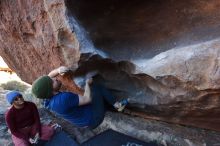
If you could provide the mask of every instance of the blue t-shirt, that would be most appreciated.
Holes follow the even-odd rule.
[[[92,116],[92,111],[91,104],[80,106],[79,105],[79,97],[78,95],[71,92],[59,92],[59,93],[55,95],[49,100],[47,102],[45,106],[50,110],[54,111],[55,112],[62,117],[67,120],[80,127],[89,126]]]

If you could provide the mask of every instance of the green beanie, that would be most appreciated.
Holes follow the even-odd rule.
[[[52,90],[53,92],[52,83],[52,79],[48,76],[42,76],[40,77],[36,80],[33,82],[32,87],[32,95],[33,93],[35,97],[38,98],[42,99],[49,98],[52,96]]]

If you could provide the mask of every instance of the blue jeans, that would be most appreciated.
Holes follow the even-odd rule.
[[[93,113],[91,123],[89,127],[93,129],[97,127],[103,120],[105,115],[106,109],[106,104],[108,104],[112,106],[116,102],[116,98],[110,93],[110,91],[103,86],[98,84],[94,84],[94,82],[91,86],[91,90],[92,104],[92,111]]]

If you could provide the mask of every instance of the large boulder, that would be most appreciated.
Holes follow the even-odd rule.
[[[89,72],[96,70],[99,74],[94,78],[94,82],[100,82],[104,84],[119,98],[127,97],[131,98],[130,114],[181,124],[195,126],[220,131],[219,120],[218,115],[220,114],[219,93],[219,86],[220,73],[219,68],[220,46],[219,33],[220,19],[220,2],[216,0],[201,1],[193,0],[180,1],[176,0],[140,1],[129,1],[123,0],[119,2],[117,0],[101,1],[96,0],[92,1],[83,0],[79,1],[75,0],[51,0],[39,1],[31,0],[27,1],[11,0],[0,0],[0,54],[11,69],[17,73],[25,82],[32,83],[38,76],[49,73],[49,71],[61,65],[65,65],[73,69],[74,72],[69,76],[63,78],[67,89],[81,94],[83,91],[72,81],[73,77],[83,77]]]

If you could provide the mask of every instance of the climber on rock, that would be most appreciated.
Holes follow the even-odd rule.
[[[29,146],[29,145],[38,143],[39,139],[47,141],[51,138],[54,132],[53,128],[47,125],[41,125],[38,111],[36,106],[33,102],[24,101],[23,97],[21,93],[17,91],[11,91],[6,94],[6,97],[7,101],[13,106],[6,112],[5,116],[6,122],[10,131],[12,135],[12,139],[15,146]]]
[[[54,77],[67,73],[70,69],[66,67],[62,66],[58,68],[51,71],[48,75],[42,76],[35,80],[32,86],[32,92],[37,98],[46,99],[45,106],[50,110],[56,113],[60,116],[69,121],[75,125],[81,127],[88,127],[92,129],[97,127],[103,121],[106,109],[106,103],[112,106],[119,111],[122,111],[128,102],[126,98],[120,101],[116,101],[116,99],[104,86],[97,84],[93,83],[92,78],[88,78],[85,85],[84,90],[84,94],[82,95],[76,94],[72,92],[60,92],[61,82]]]

